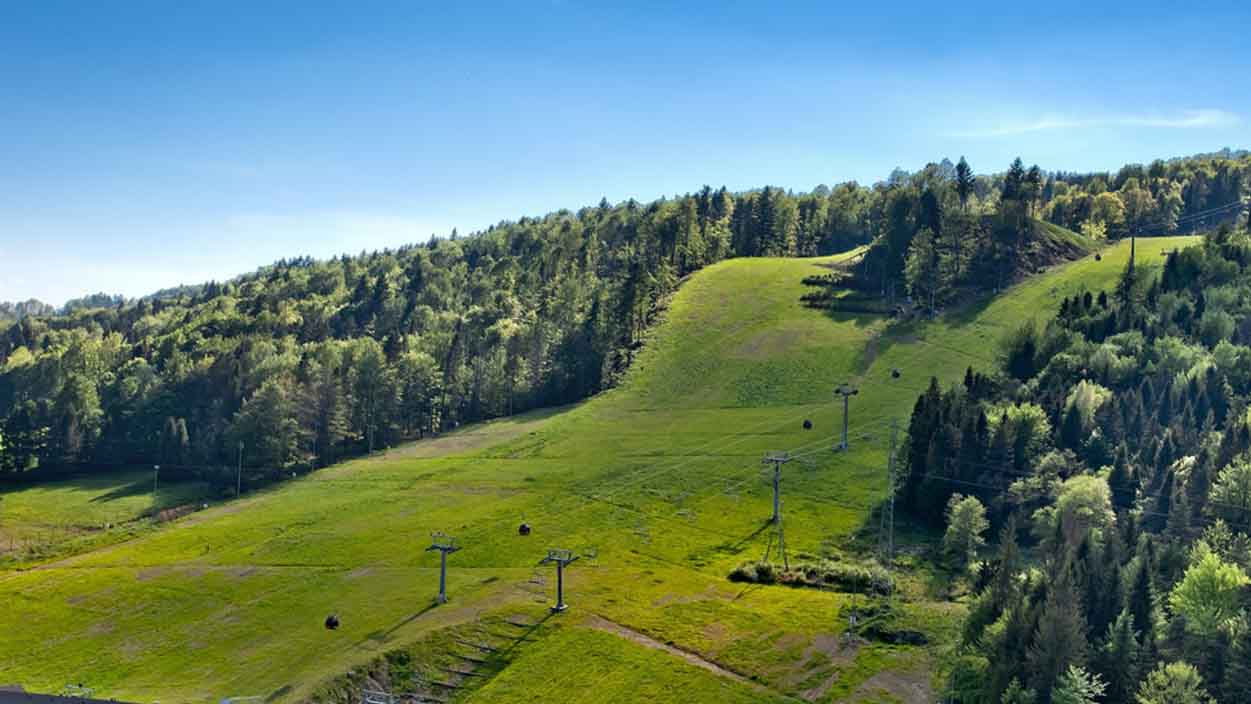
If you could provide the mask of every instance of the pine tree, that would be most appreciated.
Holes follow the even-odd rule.
[[[924,227],[913,237],[905,262],[905,277],[909,292],[916,299],[925,304],[932,316],[935,312],[938,301],[945,295],[948,284],[943,263],[943,257],[937,234],[928,227]]]
[[[956,166],[955,179],[955,188],[962,210],[966,210],[969,199],[974,191],[975,183],[975,179],[973,171],[963,155]]]
[[[1108,482],[1111,491],[1114,508],[1119,512],[1131,508],[1134,503],[1135,494],[1128,459],[1126,447],[1123,443],[1118,447]]]
[[[1221,686],[1222,701],[1235,702],[1243,699],[1251,682],[1251,628],[1242,628],[1233,644],[1232,651],[1229,656],[1229,663],[1225,670]]]
[[[1118,281],[1116,288],[1116,297],[1118,301],[1127,312],[1135,301],[1138,279],[1132,256],[1127,263]]]
[[[1066,447],[1076,450],[1081,449],[1085,436],[1084,425],[1081,412],[1075,403],[1068,407],[1064,415],[1061,427],[1061,437]]]
[[[995,562],[995,577],[991,587],[991,598],[997,612],[1002,612],[1018,597],[1017,578],[1020,567],[1020,552],[1016,536],[1018,528],[1015,516],[1012,516],[1000,531],[998,553]]]
[[[1043,178],[1040,168],[1036,165],[1030,167],[1023,180],[1022,187],[1022,196],[1026,203],[1027,214],[1032,218],[1035,202],[1042,196]]]
[[[1142,663],[1149,666],[1155,657],[1155,626],[1156,600],[1154,587],[1151,578],[1153,560],[1149,560],[1147,551],[1139,550],[1138,566],[1130,587],[1127,606],[1134,623],[1140,634],[1140,640]],[[1149,545],[1149,538],[1143,542]]]
[[[1028,654],[1028,663],[1033,676],[1032,685],[1040,692],[1050,691],[1070,666],[1086,664],[1088,645],[1085,634],[1086,626],[1082,614],[1080,598],[1074,587],[1069,567],[1064,565],[1059,571],[1059,575],[1049,590]]]
[[[1100,671],[1108,683],[1108,700],[1113,702],[1130,701],[1134,686],[1137,681],[1137,671],[1139,643],[1132,616],[1127,608],[1122,610],[1108,630],[1105,644],[1100,653]]]
[[[1005,175],[1001,198],[1004,200],[1019,200],[1022,196],[1022,190],[1024,185],[1026,173],[1022,160],[1018,157],[1013,161]]]
[[[926,462],[932,437],[936,429],[941,395],[936,376],[932,377],[926,393],[918,397],[909,423],[907,453],[908,471],[903,494],[903,503],[907,511],[915,513],[919,510],[918,496],[928,470]]]
[[[960,214],[955,220],[955,225],[947,228],[953,265],[953,281],[959,282],[964,254],[963,239],[972,239],[973,233],[973,223],[968,213],[968,202],[973,193],[975,186],[975,178],[971,168],[962,155],[955,169],[955,190],[960,206]]]
[[[1035,704],[1037,701],[1037,695],[1034,690],[1024,688],[1018,679],[1013,679],[1009,684],[999,700],[1000,704]]]

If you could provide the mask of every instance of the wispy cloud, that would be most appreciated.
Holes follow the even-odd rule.
[[[1188,110],[1174,115],[1154,114],[1090,116],[1076,116],[1050,115],[1026,122],[1004,124],[990,127],[950,132],[948,136],[963,138],[989,138],[1018,135],[1036,132],[1101,127],[1139,127],[1169,129],[1201,129],[1223,127],[1238,124],[1241,120],[1238,115],[1224,110],[1214,109]]]

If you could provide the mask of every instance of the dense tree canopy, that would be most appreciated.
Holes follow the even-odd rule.
[[[984,670],[972,679],[966,667],[953,675],[952,696],[958,701],[1022,701],[1035,692],[1040,702],[1091,700],[1099,683],[1108,702],[1244,701],[1244,678],[1251,672],[1247,609],[1251,602],[1251,373],[1251,234],[1223,225],[1191,248],[1172,252],[1150,276],[1127,267],[1118,285],[1119,295],[1083,293],[1060,300],[1053,320],[1023,326],[1008,336],[1001,370],[967,373],[964,383],[943,391],[935,382],[916,402],[905,447],[906,474],[900,490],[901,505],[923,521],[939,524],[947,501],[981,500],[991,524],[1002,526],[1000,558],[991,561],[965,625],[964,647],[983,655]],[[1016,541],[1024,536],[1033,560],[1020,560]],[[971,679],[984,683],[971,694],[963,684]],[[1220,314],[1219,335],[1207,323]]]

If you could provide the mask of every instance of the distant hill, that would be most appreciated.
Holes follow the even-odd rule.
[[[17,321],[28,316],[48,316],[56,313],[56,308],[51,305],[35,299],[31,299],[20,302],[0,302],[0,325]]]
[[[116,307],[125,303],[127,299],[120,295],[112,295],[101,292],[79,298],[73,299],[65,303],[58,312],[62,314],[69,314],[79,310]]]
[[[68,301],[60,308],[36,299],[30,299],[19,302],[0,302],[0,327],[30,317],[47,317],[72,314],[76,311],[116,307],[127,302],[123,296],[97,293]]]

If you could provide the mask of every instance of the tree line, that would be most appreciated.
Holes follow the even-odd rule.
[[[1127,165],[1114,174],[1050,174],[1016,159],[1002,175],[978,176],[963,158],[955,166],[946,161],[930,165],[915,174],[896,172],[876,203],[877,236],[872,246],[844,272],[809,281],[828,290],[809,295],[809,303],[855,312],[888,311],[906,296],[915,307],[931,313],[967,289],[998,290],[1011,281],[1047,265],[1086,254],[1106,240],[1134,234],[1170,234],[1239,221],[1245,214],[1245,198],[1251,187],[1251,159],[1245,154],[1155,162],[1148,166]]]
[[[814,256],[875,242],[892,272],[923,270],[936,255],[943,270],[979,267],[987,239],[967,236],[950,222],[983,222],[977,214],[1000,213],[1008,219],[1048,212],[1058,179],[1015,162],[1005,174],[977,176],[967,164],[942,161],[911,175],[899,170],[871,188],[851,182],[800,193],[772,187],[739,193],[710,188],[645,204],[631,200],[503,222],[467,237],[453,235],[423,244],[320,261],[306,258],[287,259],[233,280],[170,289],[136,301],[98,294],[71,303],[55,315],[43,309],[0,324],[0,475],[92,470],[152,462],[222,478],[239,460],[256,476],[318,466],[466,423],[582,399],[618,382],[657,314],[684,276],[724,258],[743,256]],[[1244,173],[1250,161],[1212,157],[1203,168]]]

